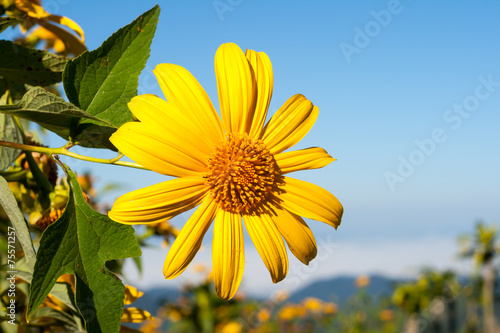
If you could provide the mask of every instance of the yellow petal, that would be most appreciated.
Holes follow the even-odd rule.
[[[169,103],[155,95],[149,94],[136,96],[127,104],[130,110],[141,122],[158,129],[160,133],[167,134],[171,142],[179,149],[189,152],[193,152],[197,159],[204,163],[213,150],[213,146],[209,144],[201,132],[196,129],[196,125],[191,123],[189,117],[188,119],[174,103]]]
[[[145,310],[132,307],[128,307],[130,308],[124,308],[123,310],[123,314],[121,318],[121,322],[124,323],[138,323],[142,322],[146,320],[154,320],[154,318],[149,312]]]
[[[130,122],[123,125],[110,137],[110,141],[124,154],[136,162],[156,172],[166,175],[179,177],[190,176],[201,176],[208,171],[204,162],[200,160],[200,155],[195,151],[188,150],[187,147],[183,147],[181,142],[176,142],[175,137],[171,137],[169,133],[161,133],[157,128],[150,125],[138,122]]]
[[[40,26],[31,31],[31,33],[25,38],[29,38],[31,36],[35,36],[43,40],[54,40],[58,37],[51,32],[44,28]]]
[[[280,202],[280,206],[297,215],[326,223],[336,228],[340,225],[343,212],[343,208],[338,199],[329,192],[322,188],[311,183],[288,177],[284,177],[285,185],[280,187],[283,192],[278,193],[277,197]]]
[[[168,253],[165,262],[163,270],[166,279],[171,279],[176,277],[182,273],[193,259],[200,247],[204,236],[215,216],[217,205],[211,197],[206,197],[200,206],[196,210],[183,227]]]
[[[311,169],[321,168],[336,160],[329,155],[323,148],[317,147],[313,147],[300,150],[292,151],[284,153],[277,154],[274,156],[277,163],[282,173],[284,174],[297,171]]]
[[[282,209],[276,209],[277,216],[273,217],[273,219],[279,231],[286,241],[291,252],[303,263],[307,265],[310,261],[316,257],[317,251],[315,239],[310,229],[301,217]]]
[[[35,19],[35,23],[36,22],[41,25],[46,29],[53,33],[59,39],[65,44],[65,50],[66,54],[72,54],[76,56],[80,55],[82,53],[86,50],[86,47],[82,41],[78,37],[64,29],[52,24],[42,21],[44,20]]]
[[[75,283],[75,276],[72,274],[64,274],[60,276],[59,276],[57,280],[55,281],[60,282],[66,283],[70,285],[72,289],[74,289]]]
[[[307,133],[312,127],[318,115],[318,108],[309,101],[303,95],[297,94],[288,99],[285,103],[273,116],[265,127],[262,139],[272,154],[277,154],[285,150],[299,142]]]
[[[207,190],[204,181],[201,177],[184,177],[170,180],[124,194],[116,200],[111,210],[108,214],[111,219],[120,223],[130,224],[153,223],[170,218],[190,209],[193,208],[200,203]]]
[[[271,61],[267,55],[263,52],[257,52],[253,50],[247,50],[245,54],[251,66],[256,79],[257,89],[257,100],[249,134],[250,137],[255,137],[259,138],[262,130],[264,126],[267,115],[267,113],[271,99],[273,90],[273,73]]]
[[[26,13],[29,17],[36,18],[40,19],[48,17],[50,14],[45,11],[42,6],[41,6],[33,1],[29,0],[16,0],[15,2],[15,6],[20,10]]]
[[[217,294],[223,299],[228,300],[232,298],[236,292],[240,284],[243,274],[245,261],[244,256],[243,231],[240,215],[229,212],[219,209],[215,218],[214,225],[212,248],[213,276]]]
[[[66,51],[66,47],[64,43],[60,39],[56,39],[55,41],[54,39],[54,45],[53,47],[55,52],[58,53],[62,54],[63,53]]]
[[[271,275],[273,283],[276,283],[285,278],[288,270],[288,259],[283,240],[271,216],[266,214],[259,215],[243,215],[243,219],[247,230],[254,244]]]
[[[219,144],[224,138],[221,121],[209,97],[203,88],[192,74],[187,70],[180,66],[172,64],[159,64],[153,71],[168,102],[175,104],[180,111],[182,121],[184,121],[203,137],[213,145]]]
[[[124,305],[128,305],[130,304],[142,296],[144,293],[139,291],[134,287],[129,285],[125,285],[125,294]]]
[[[40,26],[33,30],[30,34],[25,37],[28,42],[34,41],[35,44],[40,40],[44,41],[45,45],[44,49],[47,50],[53,48],[55,52],[61,54],[65,52],[66,47],[64,43],[54,34],[50,31]]]
[[[227,132],[234,133],[248,133],[251,127],[257,95],[257,90],[255,76],[252,72],[249,62],[240,48],[235,43],[227,43],[221,45],[218,49],[215,56],[215,71],[217,82],[219,101],[220,108],[224,126]]]
[[[82,43],[85,42],[85,38],[84,33],[82,29],[77,23],[70,19],[66,17],[55,15],[49,15],[47,20],[60,24],[69,28],[78,34]]]
[[[240,333],[244,332],[244,330],[242,324],[236,321],[230,321],[230,322],[223,324],[222,328],[220,329],[220,333]]]

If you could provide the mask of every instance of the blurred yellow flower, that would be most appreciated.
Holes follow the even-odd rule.
[[[142,322],[146,320],[154,320],[153,316],[146,310],[140,309],[133,307],[128,307],[123,309],[123,314],[121,320],[122,323],[138,323]],[[125,292],[124,305],[128,305],[132,303],[142,296],[143,292],[138,291],[136,288],[125,284]]]
[[[273,294],[272,299],[275,303],[283,302],[289,298],[290,297],[290,293],[286,290],[279,290]]]
[[[290,303],[283,306],[278,313],[279,320],[280,319],[284,321],[288,321],[292,320],[296,318],[303,317],[306,315],[306,309],[303,307],[299,305]]]
[[[335,314],[338,310],[338,306],[334,303],[329,302],[325,302],[323,305],[323,310],[324,314],[330,315]]]
[[[234,296],[234,299],[238,301],[244,301],[247,297],[246,293],[240,290],[241,291],[237,291]]]
[[[198,273],[205,273],[209,271],[209,270],[208,266],[203,263],[197,263],[192,266],[192,268],[193,272]]]
[[[224,324],[220,330],[221,333],[238,333],[242,332],[243,327],[242,326],[240,323],[233,321],[230,322],[226,324]]]
[[[96,183],[96,179],[92,176],[90,172],[86,172],[82,174],[84,175],[78,175],[77,180],[82,190],[82,191],[86,193],[92,197],[97,197],[98,193],[95,187],[94,186],[95,181]]]
[[[251,238],[275,283],[285,278],[288,270],[288,259],[283,237],[294,255],[306,265],[317,255],[317,247],[313,234],[301,216],[326,223],[337,229],[341,221],[343,209],[337,198],[319,186],[283,175],[295,171],[324,167],[334,160],[324,149],[316,147],[282,153],[301,140],[312,127],[318,115],[318,108],[302,95],[292,96],[264,126],[273,88],[273,74],[270,60],[265,53],[248,50],[244,53],[235,43],[220,45],[215,57],[215,67],[222,121],[205,91],[192,74],[182,67],[171,64],[159,64],[154,71],[168,102],[154,95],[135,96],[127,105],[139,122],[130,122],[121,126],[110,139],[119,150],[135,161],[156,172],[178,178],[128,193],[117,199],[109,215],[115,221],[127,224],[152,223],[169,218],[200,205],[184,226],[169,251],[163,269],[166,279],[178,277],[194,258],[211,223],[215,218],[212,247],[213,275],[217,293],[223,300],[233,297],[241,281],[245,264],[242,219]]]
[[[175,309],[170,309],[168,312],[168,319],[172,322],[174,323],[180,321],[182,318],[182,313]]]
[[[121,318],[121,322],[124,323],[138,323],[142,322],[146,320],[152,320],[154,319],[152,315],[147,311],[142,309],[139,309],[134,307],[130,307],[128,308],[124,308],[123,310],[123,314]]]
[[[369,285],[370,281],[370,277],[367,275],[361,275],[357,277],[355,281],[355,285],[359,288],[365,287],[365,286]]]
[[[321,312],[322,310],[323,303],[320,299],[312,297],[308,297],[302,301],[302,304],[304,308],[312,312]]]
[[[37,0],[0,0],[0,4],[6,9],[6,14],[10,17],[22,19],[21,30],[25,34],[33,25],[40,25],[24,38],[25,42],[31,44],[35,45],[41,40],[46,42],[45,49],[53,48],[58,53],[65,55],[72,54],[76,57],[86,50],[84,32],[78,24],[69,18],[48,13],[41,5],[41,1]],[[69,28],[64,30],[62,27]]]
[[[262,323],[265,322],[267,322],[270,318],[271,314],[269,310],[270,309],[264,308],[260,310],[259,310],[256,316],[258,321]]]
[[[62,215],[63,211],[64,210],[58,209],[50,209],[44,212],[32,212],[29,217],[29,220],[30,224],[35,225],[42,231],[43,231],[51,224],[58,220],[61,215]]]
[[[393,319],[394,317],[394,312],[392,310],[388,309],[385,309],[380,312],[379,317],[382,321],[389,321]]]
[[[44,41],[45,43],[44,49],[48,50],[53,49],[57,53],[63,54],[66,49],[64,42],[60,39],[52,32],[42,27],[36,28],[29,34],[24,38],[27,44],[34,46],[40,41]]]
[[[278,314],[279,319],[286,321],[288,321],[293,319],[296,317],[297,313],[296,305],[294,304],[287,304],[281,308]]]
[[[135,301],[139,298],[143,296],[144,293],[137,290],[136,288],[129,285],[126,285],[125,288],[125,292],[124,305],[128,305]]]
[[[143,323],[140,328],[140,332],[143,333],[156,333],[161,331],[160,329],[163,322],[163,321],[157,318],[153,319],[155,320],[151,320]]]

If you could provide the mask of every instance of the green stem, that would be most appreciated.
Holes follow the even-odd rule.
[[[147,229],[147,231],[141,235],[139,236],[137,236],[139,241],[140,242],[144,241],[146,239],[155,234],[154,230],[150,229]]]
[[[116,157],[109,160],[112,163],[119,161],[123,156],[124,158],[124,154],[123,153],[119,153]]]
[[[483,332],[488,333],[493,333],[498,332],[495,327],[494,295],[495,274],[495,270],[493,264],[493,260],[490,259],[483,264],[483,280],[482,295],[483,309],[484,325]]]
[[[24,131],[23,127],[18,117],[12,116],[12,118],[16,124],[16,125],[21,133],[21,134],[23,138],[23,142],[26,143],[26,135]]]
[[[31,152],[25,151],[24,153],[30,169],[34,178],[41,189],[43,194],[45,195],[53,191],[53,187],[47,178],[40,169],[33,157]],[[27,142],[27,138],[22,125],[18,117],[13,116],[12,119],[13,119],[22,135],[23,141],[25,143]]]
[[[148,170],[148,169],[136,163],[131,162],[119,161],[118,159],[122,157],[123,155],[110,159],[104,159],[91,157],[82,155],[69,151],[66,147],[56,148],[52,148],[33,146],[3,141],[0,140],[0,146],[3,146],[22,150],[26,151],[37,152],[49,155],[63,155],[82,160],[97,163],[117,165],[135,168],[140,169]]]

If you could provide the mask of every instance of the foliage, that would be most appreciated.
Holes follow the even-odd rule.
[[[30,298],[27,313],[29,317],[48,295],[58,277],[64,274],[74,274],[76,278],[76,303],[85,319],[87,330],[92,331],[114,332],[119,328],[122,308],[124,288],[119,279],[104,267],[105,262],[115,259],[121,259],[129,257],[140,256],[141,252],[135,240],[132,227],[113,222],[106,216],[95,211],[87,204],[74,174],[69,170],[65,170],[69,179],[70,187],[69,198],[63,213],[58,220],[47,228],[40,242],[33,276],[30,286]]]
[[[0,42],[0,56],[2,60],[0,68],[0,76],[7,80],[26,84],[34,86],[48,86],[61,81],[63,70],[68,60],[66,57],[56,55],[45,51],[37,50],[13,43],[13,42],[2,40]]]
[[[126,122],[133,120],[131,113],[128,109],[127,104],[137,93],[139,75],[144,68],[149,55],[149,50],[159,16],[159,7],[157,6],[142,15],[135,21],[119,30],[105,41],[98,49],[83,54],[75,59],[69,61],[63,73],[63,80],[64,88],[70,102],[82,109],[88,114],[94,116],[98,120],[89,118],[82,119],[74,124],[76,131],[73,141],[79,144],[91,147],[115,149],[107,140],[114,130]],[[109,125],[104,127],[103,122]],[[87,133],[93,133],[92,137]]]
[[[19,24],[23,31],[39,24],[35,31],[16,41],[0,41],[0,159],[0,222],[2,234],[11,236],[6,243],[2,238],[2,252],[3,278],[12,278],[12,285],[2,285],[1,331],[12,332],[18,324],[25,331],[39,327],[65,331],[118,332],[122,322],[138,322],[152,318],[146,311],[123,306],[131,302],[118,274],[125,258],[139,257],[141,253],[133,228],[110,220],[107,216],[95,210],[99,205],[86,193],[96,193],[88,179],[78,177],[66,166],[58,162],[55,149],[47,148],[33,140],[32,123],[57,134],[68,141],[64,148],[57,148],[63,153],[77,155],[68,150],[75,145],[116,150],[109,142],[109,137],[121,124],[133,120],[126,103],[137,94],[138,78],[145,65],[155,31],[160,9],[156,6],[113,34],[95,51],[85,52],[83,32],[76,23],[67,18],[47,13],[36,1],[1,1],[0,5],[8,17],[1,17],[1,32]],[[32,37],[46,37],[47,47],[59,53],[33,49]],[[58,88],[53,85],[62,82],[69,102],[59,96]],[[56,161],[64,171],[64,176],[58,179]],[[72,31],[65,30],[46,21],[56,22]],[[108,163],[120,164],[119,156]],[[14,285],[17,289],[15,294],[8,291]],[[79,55],[75,58],[66,58],[70,54]]]
[[[460,255],[465,258],[472,258],[477,268],[479,268],[494,260],[496,256],[500,251],[500,244],[497,243],[498,231],[496,226],[492,225],[488,226],[481,222],[477,223],[477,224],[473,235],[462,235],[459,239],[460,251]]]
[[[186,286],[175,302],[165,301],[154,318],[146,311],[129,305],[143,294],[122,283],[124,259],[133,258],[140,271],[141,246],[149,246],[148,238],[159,235],[167,246],[180,232],[166,220],[150,224],[136,235],[132,227],[113,222],[106,215],[106,207],[100,205],[92,174],[77,175],[57,159],[59,153],[88,161],[142,168],[139,164],[121,161],[122,154],[108,160],[79,155],[69,150],[76,145],[117,151],[108,139],[123,123],[135,121],[126,105],[137,93],[139,76],[148,58],[160,11],[157,5],[114,33],[95,50],[86,51],[83,30],[71,19],[47,13],[37,1],[17,0],[0,0],[0,32],[19,26],[25,34],[15,41],[0,40],[0,209],[1,284],[0,331],[49,332],[53,331],[84,332],[140,332],[121,323],[142,323],[141,332],[167,331],[175,332],[400,332],[418,320],[420,331],[441,331],[446,317],[450,328],[457,323],[456,302],[465,302],[468,311],[463,328],[471,332],[478,331],[491,324],[494,301],[495,261],[498,256],[497,229],[479,222],[473,234],[461,239],[461,256],[474,259],[477,274],[461,283],[453,272],[424,270],[418,278],[395,287],[392,298],[375,298],[368,293],[369,277],[357,278],[357,292],[343,304],[312,298],[296,303],[288,301],[286,294],[275,295],[267,300],[252,300],[239,293],[232,301],[221,300],[216,294],[210,272],[204,269],[205,277],[200,284]],[[68,141],[62,148],[49,148],[34,139],[46,129]],[[43,41],[45,50],[34,49]],[[12,284],[16,289],[15,298],[11,296]],[[484,315],[484,326],[477,317]]]

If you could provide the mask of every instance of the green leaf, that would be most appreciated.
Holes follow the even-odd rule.
[[[0,140],[18,143],[23,143],[23,135],[11,116],[0,114]],[[15,160],[20,155],[20,150],[0,146],[0,172],[10,167]],[[12,101],[13,93],[15,95],[18,91],[19,86],[24,87],[22,84],[14,84],[11,88],[5,80],[0,80],[0,106],[7,104]]]
[[[2,114],[0,114],[0,140],[5,141],[17,143],[22,143],[23,139],[22,135],[11,116]],[[0,146],[0,171],[7,170],[5,169],[9,168],[19,155],[20,151],[16,149],[5,147]]]
[[[55,297],[62,302],[71,309],[77,312],[76,305],[74,302],[74,297],[73,292],[70,285],[68,283],[62,282],[57,282],[54,286],[50,292],[51,295]]]
[[[23,22],[22,21],[21,19],[6,17],[0,17],[0,33],[6,30],[8,27],[16,25],[19,23]]]
[[[0,79],[0,105],[10,104],[18,102],[22,98],[26,92],[26,86],[22,83],[9,81],[4,79]]]
[[[27,263],[26,258],[25,256],[22,257],[16,260],[16,265],[15,263],[16,271],[16,277],[18,277],[24,280],[29,283],[31,282],[32,278],[32,274],[34,265],[34,261],[30,264]],[[5,269],[6,271],[9,269]]]
[[[36,310],[30,318],[30,322],[34,323],[34,325],[38,325],[37,320],[39,320],[42,325],[48,320],[57,320],[57,325],[55,324],[52,326],[62,326],[66,332],[75,332],[79,331],[79,323],[76,321],[80,321],[80,319],[67,313],[48,307],[43,307]]]
[[[83,146],[115,149],[108,139],[110,134],[116,131],[116,127],[85,112],[74,105],[40,87],[34,87],[25,94],[19,103],[12,105],[0,105],[0,113],[11,115],[30,120],[68,140],[71,138],[74,142],[78,142]],[[79,125],[80,119],[86,119],[96,122],[93,124],[86,124]]]
[[[49,293],[58,277],[64,274],[74,274],[76,278],[76,303],[79,310],[86,322],[86,327],[89,332],[118,332],[122,313],[124,294],[124,287],[119,278],[105,268],[105,262],[111,260],[137,256],[141,255],[141,251],[135,239],[134,230],[131,226],[120,224],[110,220],[107,216],[94,211],[86,202],[76,178],[73,172],[64,166],[70,185],[70,192],[67,205],[61,217],[44,231],[40,243],[32,281],[30,287],[30,298],[27,312],[29,317],[35,311]]]
[[[3,59],[0,63],[0,76],[6,79],[36,86],[47,86],[61,81],[62,77],[62,73],[67,62],[68,58],[50,53],[46,51],[38,50],[19,45],[9,41],[0,40],[0,59]]]
[[[56,282],[49,294],[55,297],[66,305],[67,307],[76,312],[78,312],[74,300],[74,295],[71,287],[68,283],[64,282]],[[24,256],[16,260],[15,266],[16,270],[16,276],[24,280],[30,284],[32,280],[33,274],[34,260],[31,265],[26,262],[26,258]],[[1,268],[5,270],[5,271],[9,270],[7,265],[3,265],[5,266]]]
[[[26,174],[28,173],[28,170],[23,169],[20,167],[16,167],[11,170],[0,171],[0,176],[4,178],[7,182],[17,182],[26,178]]]
[[[133,120],[132,115],[127,107],[127,103],[137,94],[138,78],[148,59],[152,40],[155,32],[160,10],[159,6],[157,5],[140,16],[130,24],[120,29],[111,36],[97,49],[90,52],[85,52],[78,57],[68,62],[63,74],[63,82],[65,91],[69,101],[99,119],[104,120],[118,127],[125,123]],[[90,120],[82,120],[83,123],[95,123]]]
[[[16,199],[9,188],[7,183],[3,177],[0,177],[0,203],[11,222],[12,226],[15,230],[15,237],[18,241],[23,249],[27,264],[31,267],[33,267],[35,260],[35,253],[27,223],[17,204]],[[12,230],[8,230],[9,233]]]

